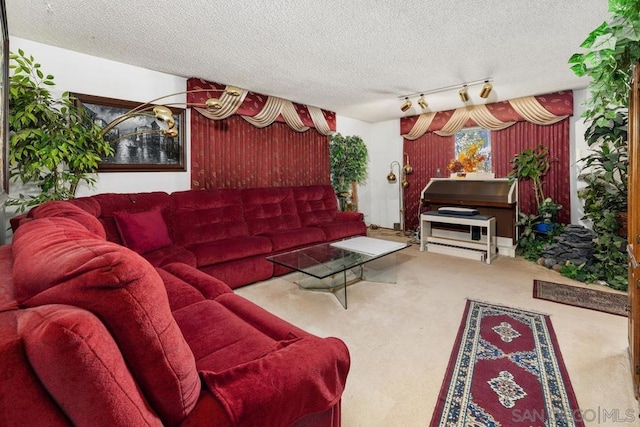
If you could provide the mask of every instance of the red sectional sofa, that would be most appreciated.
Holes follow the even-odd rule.
[[[206,272],[230,276],[240,268],[237,284],[268,277],[273,271],[263,261],[264,255],[344,234],[350,227],[334,212],[323,212],[319,186],[296,193],[296,189],[236,191],[227,190],[92,196],[69,202],[51,202],[34,209],[15,231],[11,245],[0,246],[0,426],[66,425],[117,426],[163,425],[204,426],[340,426],[340,401],[350,364],[348,349],[340,339],[315,337],[236,295],[228,285]],[[166,224],[165,233],[126,235],[146,221]]]
[[[314,186],[179,191],[169,194],[162,192],[138,193],[111,193],[79,198],[69,201],[96,217],[105,229],[107,240],[127,246],[139,253],[154,266],[161,266],[174,262],[183,262],[217,278],[234,288],[290,272],[281,266],[275,266],[264,258],[273,254],[324,242],[360,235],[367,235],[362,213],[352,212],[338,212],[334,188],[328,184]],[[65,210],[68,203],[46,203],[28,212],[27,219],[46,217],[55,209]],[[14,228],[25,219],[13,221]]]

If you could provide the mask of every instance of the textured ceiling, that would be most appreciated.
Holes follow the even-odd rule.
[[[606,0],[477,1],[423,0],[298,0],[154,1],[130,0],[6,0],[10,35],[30,40],[179,76],[202,78],[335,111],[339,114],[369,122],[376,122],[422,113],[416,105],[405,113],[401,113],[399,96],[491,77],[494,81],[494,91],[486,101],[478,96],[479,86],[470,88],[470,105],[584,87],[589,81],[574,76],[566,63],[589,33],[609,17]],[[427,96],[430,112],[456,108],[463,105],[454,90]]]

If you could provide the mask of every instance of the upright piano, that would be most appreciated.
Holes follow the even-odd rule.
[[[479,214],[496,217],[496,232],[498,253],[514,257],[518,236],[516,225],[518,218],[518,204],[517,183],[510,183],[507,178],[478,179],[468,178],[432,178],[422,191],[420,212],[435,211],[442,207],[462,207],[476,209]],[[445,234],[455,231],[455,227],[442,226],[440,232]]]

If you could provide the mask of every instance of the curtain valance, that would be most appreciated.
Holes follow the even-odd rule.
[[[464,127],[480,126],[492,130],[502,130],[520,121],[525,121],[541,125],[548,125],[556,123],[573,114],[573,94],[570,90],[537,96],[530,96],[488,104],[469,106],[447,111],[426,113],[416,116],[401,118],[401,134],[405,139],[414,140],[419,138],[428,132],[433,132],[441,136],[453,135]]]
[[[201,90],[187,94],[187,103],[194,103],[203,104],[209,98],[219,98],[222,104],[222,109],[215,111],[209,111],[203,108],[195,108],[201,115],[214,120],[222,120],[234,114],[239,115],[254,126],[261,128],[269,126],[274,122],[284,122],[292,129],[298,132],[304,132],[311,128],[315,128],[321,135],[330,135],[336,130],[336,120],[335,113],[310,106],[300,104],[284,99],[243,90],[241,97],[234,97],[227,94],[221,94],[220,90],[224,90],[225,85],[209,82],[201,79],[191,78],[187,80],[187,91]],[[209,88],[213,92],[206,92]]]

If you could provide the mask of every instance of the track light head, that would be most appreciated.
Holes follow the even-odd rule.
[[[491,83],[487,80],[483,86],[480,93],[480,97],[483,98],[487,98],[490,94],[492,90],[493,87]]]
[[[422,93],[421,95],[417,102],[418,102],[418,105],[424,110],[426,110],[428,108],[428,104]]]
[[[469,102],[469,97],[467,89],[467,85],[465,85],[459,90],[459,94],[460,100],[464,103],[466,103],[468,100]]]
[[[404,102],[401,107],[401,111],[404,112],[408,111],[412,106],[412,102],[406,97]]]

